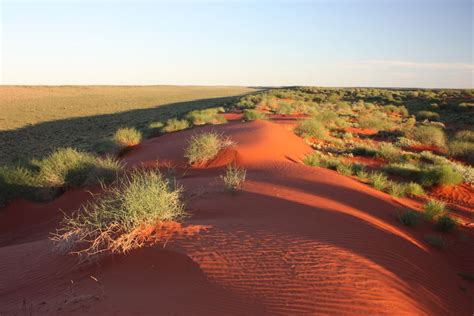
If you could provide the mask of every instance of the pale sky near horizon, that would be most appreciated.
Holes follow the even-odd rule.
[[[452,88],[474,88],[473,41],[473,0],[410,0],[258,1],[111,1],[82,1],[0,0],[1,19],[0,84],[137,84],[224,85],[264,86],[277,85],[358,86]]]

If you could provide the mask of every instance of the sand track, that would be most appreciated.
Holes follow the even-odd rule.
[[[397,213],[405,208],[399,200],[330,170],[304,166],[298,162],[312,150],[300,139],[284,128],[269,122],[256,121],[249,123],[233,123],[217,126],[207,126],[150,139],[127,153],[124,158],[129,167],[141,164],[176,168],[181,176],[179,182],[185,187],[187,208],[191,215],[184,225],[192,227],[206,227],[191,234],[177,234],[164,245],[163,240],[154,245],[123,256],[114,256],[103,261],[97,266],[76,266],[73,257],[51,253],[51,242],[44,238],[58,214],[58,208],[75,208],[84,196],[80,191],[68,193],[47,205],[26,204],[29,209],[43,213],[42,226],[33,227],[31,222],[14,220],[15,205],[26,205],[16,201],[7,211],[10,222],[16,224],[8,233],[35,231],[37,237],[30,239],[11,239],[0,248],[0,313],[19,313],[29,308],[36,314],[104,314],[108,315],[153,314],[172,315],[313,314],[470,315],[474,311],[472,286],[456,274],[460,271],[474,273],[474,254],[468,250],[474,247],[474,235],[470,227],[462,228],[463,243],[454,243],[447,252],[436,250],[423,242],[423,229],[410,229],[398,224]],[[186,167],[182,154],[188,138],[194,133],[215,129],[239,143],[205,166],[193,169]],[[218,177],[224,165],[231,161],[247,167],[248,178],[243,192],[233,195],[225,191]],[[77,198],[69,206],[67,194]]]

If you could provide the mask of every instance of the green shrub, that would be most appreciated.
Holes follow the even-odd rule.
[[[406,185],[406,191],[407,195],[412,196],[420,196],[425,194],[425,192],[422,186],[417,183],[411,182]]]
[[[278,102],[277,106],[274,112],[277,114],[284,115],[289,115],[294,114],[295,111],[291,103],[283,101],[279,101],[281,102]]]
[[[378,151],[374,149],[369,147],[359,146],[352,149],[352,154],[358,156],[374,157],[377,156]]]
[[[360,128],[371,129],[379,131],[381,130],[385,130],[389,129],[393,127],[393,123],[387,119],[387,118],[380,115],[370,114],[366,115],[363,115],[359,117],[358,122]]]
[[[268,118],[266,114],[257,110],[247,109],[246,108],[243,112],[245,121],[250,121],[259,119],[262,120],[267,120]]]
[[[435,247],[441,249],[445,248],[447,246],[447,242],[446,241],[443,237],[435,235],[428,235],[424,236],[425,243],[426,242],[430,245]]]
[[[449,142],[449,153],[451,156],[459,158],[464,159],[470,163],[474,164],[474,142],[470,141],[456,140]]]
[[[67,185],[78,186],[85,185],[91,185],[103,181],[108,182],[114,180],[116,175],[122,167],[121,163],[116,159],[108,157],[104,158],[100,158],[88,153],[78,151],[72,148],[63,148],[55,151],[43,160],[35,162],[39,167],[38,179],[43,186],[61,187]]]
[[[384,160],[391,161],[400,161],[401,159],[402,154],[400,149],[390,143],[384,143],[386,142],[382,143],[377,154],[377,156],[384,159]]]
[[[384,171],[389,174],[401,176],[405,178],[416,180],[419,180],[421,171],[419,167],[413,164],[407,163],[391,163],[383,167]]]
[[[218,124],[226,123],[227,121],[224,116],[219,113],[226,111],[221,107],[217,108],[211,108],[200,110],[195,110],[190,112],[186,115],[186,119],[191,122],[192,125]]]
[[[353,173],[352,165],[348,164],[340,163],[342,164],[337,165],[336,170],[339,173],[346,176],[351,176]]]
[[[454,137],[455,140],[459,141],[474,142],[474,131],[470,130],[464,130],[457,132]]]
[[[310,166],[317,167],[315,166],[320,166],[321,162],[320,155],[316,153],[312,153],[314,154],[307,155],[303,160],[303,163]]]
[[[445,213],[445,210],[446,204],[443,202],[435,200],[429,200],[423,205],[424,213],[424,218],[427,220],[432,220],[437,218]]]
[[[119,128],[115,133],[113,137],[114,141],[121,147],[126,147],[135,145],[139,144],[142,138],[142,136],[141,132],[134,128]]]
[[[103,138],[105,139],[101,139],[95,143],[93,147],[93,151],[97,153],[102,155],[107,154],[112,155],[116,155],[123,148],[112,138]]]
[[[193,135],[190,141],[188,146],[185,151],[185,156],[190,164],[203,163],[212,159],[216,157],[220,150],[226,147],[233,145],[233,143],[228,139],[223,138],[222,136],[214,132],[208,132],[195,135]]]
[[[181,201],[182,188],[171,189],[168,181],[157,171],[151,170],[147,171],[139,169],[121,177],[114,185],[104,187],[104,193],[94,200],[86,204],[72,216],[66,216],[60,228],[52,239],[56,242],[56,249],[62,252],[73,252],[82,256],[87,259],[103,253],[112,252],[126,252],[132,249],[140,247],[147,241],[146,228],[155,226],[160,221],[178,220],[184,216],[184,207]],[[155,230],[151,229],[149,234]]]
[[[441,165],[439,166],[427,167],[421,171],[421,182],[423,186],[428,187],[438,185],[456,185],[462,183],[464,177],[460,173],[456,171],[449,165]]]
[[[166,125],[162,122],[160,121],[157,121],[149,123],[147,130],[147,136],[155,136],[160,134],[162,130],[162,128]]]
[[[394,182],[390,182],[388,186],[388,193],[393,196],[396,197],[403,197],[407,194],[405,185],[398,183]]]
[[[457,221],[449,216],[450,215],[441,215],[437,220],[435,227],[438,231],[447,232],[448,232],[454,229],[457,224]]]
[[[299,123],[295,129],[295,133],[300,136],[305,136],[314,137],[320,139],[325,139],[327,134],[327,131],[322,122],[317,119],[313,118],[305,120],[304,120]]]
[[[246,175],[246,169],[242,168],[243,167],[234,166],[229,164],[226,169],[226,174],[221,176],[221,177],[227,190],[234,192],[243,188],[243,185],[245,181]]]
[[[18,197],[25,197],[33,200],[37,198],[36,193],[41,184],[36,173],[22,166],[0,166],[0,206],[4,206],[10,201]]]
[[[439,118],[440,117],[438,113],[430,111],[418,111],[416,114],[416,118],[420,120],[425,120],[423,119],[432,120],[438,120]]]
[[[373,172],[369,174],[369,180],[371,184],[375,189],[383,191],[384,190],[388,187],[389,183],[390,183],[387,177],[383,173],[377,172]]]
[[[179,120],[175,118],[174,119],[170,119],[166,121],[164,127],[162,128],[162,132],[166,133],[178,131],[186,129],[190,127],[190,124],[188,120]]]
[[[419,213],[415,211],[408,210],[402,213],[399,213],[399,219],[402,224],[412,227],[417,225],[420,215]]]
[[[446,146],[446,139],[443,130],[437,127],[431,126],[427,126],[423,125],[412,129],[407,132],[407,137],[426,145],[432,145],[443,148]]]

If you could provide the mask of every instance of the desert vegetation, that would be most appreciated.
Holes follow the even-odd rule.
[[[195,164],[204,163],[214,158],[221,150],[234,144],[230,139],[223,136],[215,132],[208,132],[194,135],[190,138],[189,144],[185,151],[185,156],[188,160],[189,164]]]

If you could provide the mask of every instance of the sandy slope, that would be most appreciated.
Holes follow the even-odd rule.
[[[312,149],[281,125],[260,121],[203,127],[151,139],[131,150],[124,158],[128,165],[156,165],[175,172],[186,190],[187,209],[191,215],[183,227],[172,224],[158,244],[124,256],[116,256],[103,261],[98,266],[78,267],[72,257],[53,254],[47,235],[60,217],[59,208],[66,212],[73,210],[88,194],[79,190],[68,192],[53,202],[42,205],[17,201],[1,212],[2,232],[0,246],[0,313],[32,311],[36,314],[168,314],[177,315],[200,314],[307,314],[316,313],[365,314],[470,315],[474,312],[472,286],[458,276],[458,272],[474,273],[474,236],[472,227],[464,227],[450,237],[451,247],[445,251],[434,250],[423,242],[423,234],[434,231],[430,227],[406,228],[398,223],[396,215],[406,205],[417,205],[412,201],[396,199],[349,178],[325,169],[307,167],[298,162]],[[226,150],[205,166],[191,169],[186,167],[183,152],[190,135],[205,130],[214,130],[229,137],[238,143],[234,148]],[[225,191],[219,178],[223,166],[231,162],[246,166],[248,177],[244,192],[233,195]],[[30,212],[38,215],[33,222],[25,219]]]

